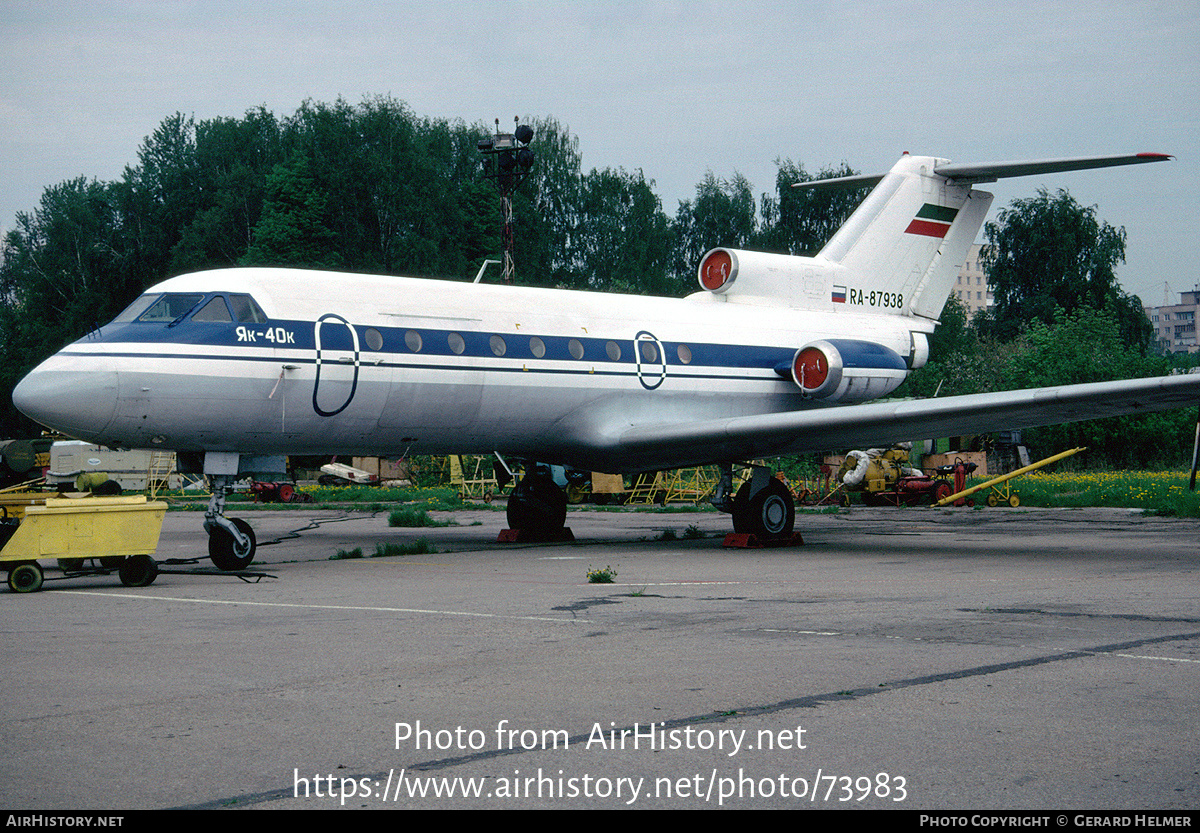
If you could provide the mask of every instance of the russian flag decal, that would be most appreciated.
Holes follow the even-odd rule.
[[[846,303],[846,286],[833,285],[832,290],[831,301],[834,303]]]

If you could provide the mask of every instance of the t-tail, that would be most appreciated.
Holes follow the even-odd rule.
[[[702,288],[731,302],[831,311],[850,310],[923,319],[931,326],[939,317],[973,241],[977,237],[994,195],[972,186],[1000,178],[1161,161],[1174,158],[1164,154],[1144,153],[1131,155],[991,163],[968,165],[931,157],[903,156],[887,174],[836,178],[798,183],[793,187],[830,188],[874,186],[872,191],[815,257],[801,257],[719,248],[708,252],[699,265],[698,278]]]

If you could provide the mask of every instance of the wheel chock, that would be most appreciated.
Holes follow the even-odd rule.
[[[730,548],[742,548],[753,549],[786,547],[803,545],[802,535],[798,532],[793,532],[790,537],[777,539],[759,539],[755,534],[743,533],[728,533],[723,542],[723,547]]]
[[[570,528],[563,527],[558,529],[548,530],[533,530],[505,529],[501,531],[497,539],[497,543],[559,543],[576,541]]]

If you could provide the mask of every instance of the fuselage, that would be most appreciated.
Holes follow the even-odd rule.
[[[558,461],[605,471],[636,470],[643,462],[624,454],[616,440],[624,426],[696,421],[820,407],[785,374],[799,346],[823,338],[860,339],[909,357],[916,327],[911,319],[840,309],[802,310],[733,302],[707,292],[676,299],[273,268],[245,268],[202,272],[172,278],[148,290],[126,314],[75,342],[38,366],[14,391],[14,401],[24,413],[71,436],[113,446],[265,454],[366,454],[491,453]],[[700,447],[688,462],[710,460]]]

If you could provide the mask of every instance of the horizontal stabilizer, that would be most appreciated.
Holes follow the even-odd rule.
[[[977,164],[959,164],[949,163],[935,167],[935,173],[959,183],[993,182],[1000,178],[1005,178],[1156,162],[1171,160],[1173,156],[1157,153],[1140,153],[1131,155],[1068,158],[1041,160],[997,162]]]
[[[992,162],[973,164],[945,163],[934,168],[935,173],[960,184],[968,184],[994,182],[1001,178],[1006,178],[1165,161],[1173,159],[1172,155],[1148,152],[1113,156],[1083,157],[1035,160]],[[791,187],[802,189],[872,187],[880,182],[886,174],[856,175],[794,183]]]

